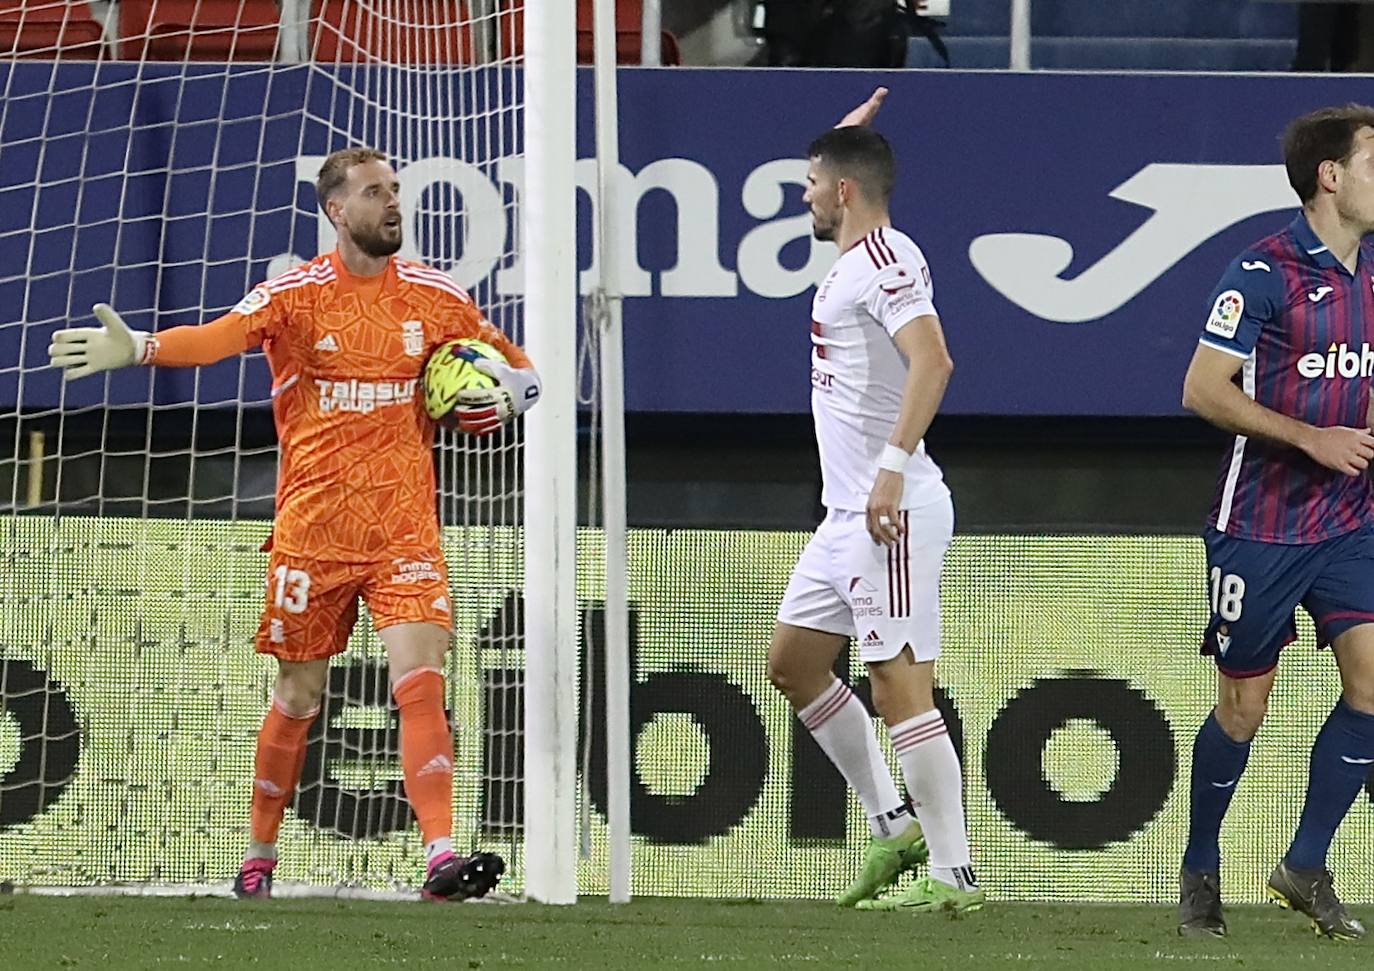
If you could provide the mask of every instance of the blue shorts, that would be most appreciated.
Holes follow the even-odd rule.
[[[1207,596],[1212,611],[1202,644],[1202,653],[1213,655],[1219,671],[1235,679],[1266,674],[1276,666],[1281,648],[1297,639],[1295,609],[1300,603],[1314,619],[1319,647],[1327,645],[1342,632],[1361,624],[1374,622],[1374,527],[1363,526],[1353,531],[1318,543],[1301,545],[1276,544],[1236,538],[1209,528],[1204,535],[1207,552]]]

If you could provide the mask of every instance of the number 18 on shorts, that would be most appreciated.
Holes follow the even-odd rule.
[[[1240,679],[1265,674],[1276,666],[1280,650],[1297,638],[1295,611],[1300,604],[1314,618],[1319,646],[1324,646],[1345,631],[1360,624],[1374,622],[1374,529],[1366,527],[1313,544],[1279,544],[1240,539],[1209,528],[1204,537],[1207,549],[1210,619],[1203,638],[1202,653],[1212,655],[1221,673]]]

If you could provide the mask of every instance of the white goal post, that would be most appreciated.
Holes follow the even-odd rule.
[[[576,263],[566,257],[576,251],[574,182],[576,99],[574,55],[575,22],[572,3],[538,3],[526,14],[525,193],[523,212],[526,276],[526,342],[544,380],[543,401],[527,415],[527,465],[525,513],[525,840],[526,894],[547,903],[574,904],[577,895],[576,762],[578,653],[576,569]]]

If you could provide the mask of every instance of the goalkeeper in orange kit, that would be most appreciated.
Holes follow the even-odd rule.
[[[330,657],[343,651],[357,617],[358,598],[365,600],[387,653],[392,690],[401,719],[401,758],[406,795],[418,819],[427,854],[425,899],[459,899],[488,893],[505,868],[496,854],[456,855],[452,843],[453,738],[444,710],[443,660],[450,643],[451,611],[437,515],[432,449],[434,424],[424,411],[421,378],[427,357],[440,343],[457,338],[479,338],[502,352],[508,363],[483,358],[474,365],[494,379],[495,387],[461,392],[453,414],[459,428],[478,435],[494,431],[539,400],[540,382],[524,352],[483,318],[466,293],[444,273],[395,256],[402,243],[399,184],[384,156],[371,149],[353,147],[328,156],[315,183],[320,206],[337,229],[337,249],[254,287],[232,311],[203,326],[176,327],[153,335],[129,330],[111,307],[96,305],[101,327],[58,331],[48,352],[69,379],[128,365],[204,366],[262,344],[273,375],[272,403],[281,449],[265,608],[256,637],[256,649],[279,659],[273,700],[258,736],[251,810],[251,838],[233,890],[240,896],[270,897],[278,828],[299,781],[309,728],[319,711]]]

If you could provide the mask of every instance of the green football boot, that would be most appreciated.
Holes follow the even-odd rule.
[[[872,837],[868,846],[860,873],[836,900],[841,907],[853,907],[874,897],[895,882],[901,873],[922,863],[928,858],[927,846],[919,823],[914,818],[904,831],[891,837]]]
[[[906,890],[883,898],[864,900],[855,905],[859,910],[905,911],[924,913],[943,913],[951,915],[959,915],[976,911],[982,908],[985,902],[984,892],[980,889],[962,890],[929,877],[914,880]]]

